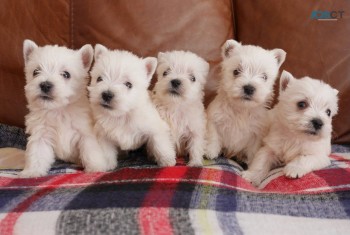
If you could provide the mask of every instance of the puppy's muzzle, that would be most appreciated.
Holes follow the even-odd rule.
[[[250,96],[249,97],[253,95],[256,89],[251,85],[246,85],[244,86],[243,87],[244,95],[246,96]]]
[[[182,82],[178,79],[173,79],[172,81],[171,79],[171,84],[172,88],[177,89],[180,87],[181,83]]]
[[[40,89],[41,89],[42,93],[46,94],[50,93],[51,89],[52,91],[53,85],[51,82],[47,81],[43,82],[42,81],[39,85]]]
[[[180,80],[178,79],[174,79],[170,81],[170,86],[169,91],[172,95],[179,96],[180,96],[181,92],[180,91],[181,84],[182,84]]]
[[[322,120],[318,118],[315,118],[311,120],[311,123],[313,127],[315,130],[316,131],[320,130],[323,126],[324,124]]]
[[[51,94],[50,94],[54,86],[51,82],[47,81],[43,82],[42,81],[39,85],[41,91],[40,98],[46,101],[50,101],[54,99],[53,98]]]
[[[102,92],[101,96],[103,101],[108,104],[109,104],[114,97],[114,94],[110,91],[105,91],[103,92]]]
[[[316,136],[322,128],[324,124],[322,120],[318,118],[312,118],[314,119],[310,120],[309,125],[306,131],[305,131],[307,134],[314,135]]]

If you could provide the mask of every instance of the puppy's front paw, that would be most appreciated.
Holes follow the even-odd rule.
[[[175,166],[176,164],[176,158],[174,157],[163,158],[165,157],[161,158],[158,162],[158,165],[161,167],[166,167]]]
[[[101,158],[98,160],[94,159],[94,161],[85,164],[85,171],[88,172],[105,172],[113,169],[117,166],[113,164],[108,165],[106,161],[105,162],[103,158]]]
[[[28,170],[25,170],[21,171],[18,175],[19,178],[33,178],[45,176],[47,175],[47,172],[39,171]]]
[[[187,165],[187,166],[192,167],[202,167],[203,165],[202,160],[190,160]]]
[[[210,160],[214,160],[214,159],[218,158],[218,155],[214,154],[206,154],[205,157]]]
[[[260,185],[261,181],[261,180],[260,176],[256,173],[252,171],[246,170],[248,171],[243,171],[241,176],[246,180],[252,184],[252,185],[256,187]]]
[[[99,170],[101,171],[105,171],[103,172],[109,171],[113,171],[116,167],[117,169],[118,164],[117,161],[112,161],[114,162],[109,162],[104,169],[103,168]]]
[[[217,151],[209,149],[207,149],[205,156],[206,158],[210,160],[214,160],[214,159],[218,158],[219,154]]]
[[[294,164],[289,164],[284,167],[283,171],[286,176],[286,177],[291,178],[300,178],[305,175],[305,174],[309,172],[304,168]]]
[[[93,165],[95,166],[91,166],[85,167],[85,172],[104,172],[114,169],[114,166],[113,168],[106,165]]]
[[[206,149],[205,157],[210,160],[212,160],[218,158],[218,157],[220,153],[220,149],[216,148],[218,147],[213,145],[214,144],[209,144]]]

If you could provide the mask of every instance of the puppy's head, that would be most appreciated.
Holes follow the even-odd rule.
[[[226,94],[230,98],[249,106],[255,106],[260,104],[264,104],[272,98],[273,92],[273,85],[277,76],[279,68],[284,61],[287,53],[281,49],[266,50],[258,46],[246,45],[242,45],[234,40],[229,40],[222,46],[222,59],[223,57],[222,68],[223,78],[220,84],[221,88]]]
[[[81,96],[86,94],[86,89],[88,72],[93,58],[93,49],[91,45],[84,45],[81,49],[76,51],[63,47],[49,45],[42,47],[37,46],[32,40],[25,40],[23,50],[24,56],[26,81],[25,92],[29,107],[35,107],[47,109],[53,109],[62,107],[80,98]]]
[[[171,100],[175,101],[180,100],[192,100],[197,99],[201,100],[203,96],[203,89],[209,70],[209,64],[203,59],[192,52],[178,51],[171,51],[173,52],[158,53],[158,65],[157,70],[158,80],[154,89],[155,96],[160,97],[165,100]]]
[[[307,135],[316,138],[321,138],[330,135],[332,130],[332,117],[337,114],[338,110],[338,96],[337,98],[338,91],[322,81],[306,77],[299,79],[294,78],[290,73],[283,71],[280,80],[280,91],[279,102],[277,106],[279,120],[285,124],[289,129],[303,135]]]
[[[148,93],[147,89],[157,66],[157,58],[150,57],[143,59],[129,52],[116,50],[112,51],[101,45],[97,44],[95,47],[95,63],[91,71],[91,83],[88,89],[90,93],[90,101],[92,108],[100,113],[105,113],[115,115],[122,115],[131,110],[136,108],[140,105],[147,99]]]

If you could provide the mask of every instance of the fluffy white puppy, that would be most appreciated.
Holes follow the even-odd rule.
[[[238,161],[249,164],[254,155],[261,145],[261,139],[264,135],[266,131],[266,123],[267,107],[273,96],[273,86],[277,76],[279,68],[285,59],[286,53],[281,49],[266,50],[258,46],[246,45],[242,45],[234,40],[229,40],[222,46],[222,78],[215,98],[210,104],[207,111],[208,115],[208,131],[206,155],[209,159],[215,159],[221,152],[227,157],[236,156]]]
[[[144,59],[140,58],[129,52],[116,50],[112,51],[97,43],[95,47],[95,63],[91,72],[91,84],[88,89],[90,93],[90,102],[96,123],[95,124],[95,131],[106,155],[109,156],[114,156],[117,151],[117,147],[122,150],[134,150],[146,144],[149,152],[160,166],[174,166],[176,162],[175,150],[171,140],[169,127],[161,118],[148,93],[148,87],[157,66],[157,59],[152,57],[148,57]]]
[[[30,135],[25,154],[25,165],[24,169],[20,174],[21,177],[36,177],[46,175],[56,157],[65,161],[77,163],[82,163],[86,171],[104,171],[114,167],[108,165],[93,133],[93,129],[92,118],[87,96],[88,71],[92,62],[93,54],[93,48],[89,45],[85,45],[81,49],[76,51],[63,47],[49,45],[42,47],[38,47],[33,41],[25,40],[24,45],[25,75],[26,79],[25,92],[28,103],[29,114],[25,117],[26,132]]]
[[[331,151],[332,117],[338,113],[338,91],[321,81],[308,77],[304,77],[300,79],[295,79],[290,73],[283,71],[280,80],[280,91],[279,102],[271,111],[271,124],[268,135],[263,140],[263,146],[258,152],[254,158],[248,170],[243,173],[243,177],[251,182],[255,185],[259,185],[264,178],[272,168],[285,165],[283,170],[286,176],[292,178],[302,177],[309,172],[323,168],[330,164],[329,155]]]
[[[167,122],[170,127],[173,141],[175,142],[177,154],[183,156],[189,154],[190,160],[188,166],[202,166],[202,161],[204,153],[204,142],[206,130],[206,115],[203,103],[203,98],[204,94],[203,90],[209,70],[209,64],[204,60],[192,52],[178,51],[158,53],[158,66],[157,70],[158,80],[153,90],[153,100],[162,118]]]

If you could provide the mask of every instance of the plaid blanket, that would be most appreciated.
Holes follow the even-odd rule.
[[[184,159],[179,158],[176,167],[160,168],[148,160],[138,152],[134,152],[129,158],[119,161],[119,166],[115,171],[106,173],[84,173],[80,167],[56,161],[48,176],[32,179],[16,179],[17,170],[0,170],[0,234],[208,234],[350,234],[350,158],[348,148],[335,146],[331,155],[332,165],[328,168],[311,173],[300,179],[294,180],[282,176],[281,169],[275,169],[263,182],[260,189],[255,188],[240,177],[242,168],[233,161],[223,158],[212,161],[206,160],[203,168],[187,167]]]

